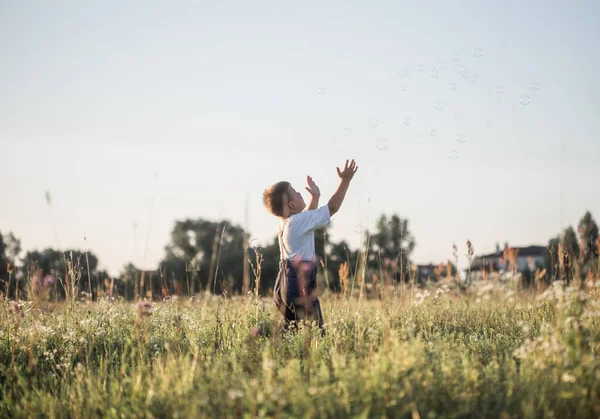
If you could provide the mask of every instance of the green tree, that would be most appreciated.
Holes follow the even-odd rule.
[[[190,265],[196,274],[190,287],[197,291],[204,289],[217,292],[221,292],[225,283],[231,283],[231,288],[237,292],[241,291],[242,284],[244,256],[243,247],[243,229],[226,221],[216,222],[200,219],[188,219],[176,222],[171,234],[171,241],[165,249],[165,257],[161,263],[160,268],[164,279],[168,281],[186,283],[190,277]]]
[[[599,235],[599,230],[597,224],[589,211],[588,210],[581,219],[578,226],[578,232],[580,244],[584,251],[584,257],[586,263],[592,259],[597,258],[598,252],[596,241]]]
[[[386,260],[395,261],[397,268],[394,278],[397,282],[402,279],[408,280],[408,274],[410,266],[410,256],[414,249],[415,245],[415,240],[409,230],[408,219],[403,219],[399,216],[395,214],[389,218],[385,215],[381,215],[377,221],[375,234],[372,235],[371,240],[373,256],[369,258],[369,267],[376,269],[381,261]]]
[[[41,269],[43,276],[48,275],[54,276],[57,280],[55,286],[58,294],[61,298],[65,296],[64,289],[67,283],[72,284],[74,280],[80,292],[88,292],[88,288],[91,283],[92,291],[92,298],[97,298],[97,287],[101,285],[102,279],[98,277],[97,273],[98,259],[94,253],[77,250],[70,250],[60,251],[49,248],[40,252],[36,250],[28,251],[23,258],[23,269],[27,277],[35,269]],[[73,270],[76,274],[74,278],[69,273],[69,265],[71,265]],[[88,282],[88,273],[89,271],[90,277]],[[58,285],[61,282],[63,286]]]

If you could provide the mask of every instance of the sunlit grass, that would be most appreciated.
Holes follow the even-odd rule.
[[[448,283],[412,290],[408,286],[385,289],[377,300],[327,296],[322,300],[327,334],[322,338],[315,328],[302,327],[298,333],[281,336],[276,329],[276,312],[268,299],[207,297],[149,305],[113,302],[62,304],[51,313],[33,308],[32,302],[2,302],[2,337],[0,344],[2,394],[0,415],[14,417],[82,417],[99,416],[170,417],[227,416],[362,417],[594,417],[600,414],[598,355],[600,348],[600,305],[594,285],[584,292],[556,283],[543,294],[517,293],[510,286],[492,282],[470,288],[466,293]]]

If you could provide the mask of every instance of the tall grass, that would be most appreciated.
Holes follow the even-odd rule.
[[[83,300],[57,306],[53,312],[36,309],[31,302],[0,301],[0,417],[362,417],[597,417],[600,413],[600,302],[595,282],[582,290],[557,282],[542,293],[517,292],[515,281],[475,282],[465,291],[450,277],[445,281],[412,294],[395,286],[378,288],[376,300],[368,298],[368,283],[359,303],[359,292],[322,298],[326,332],[323,338],[317,328],[301,324],[299,332],[281,335],[276,332],[277,312],[269,301],[252,294],[244,298],[206,297],[189,302],[174,297],[163,303],[90,302]]]

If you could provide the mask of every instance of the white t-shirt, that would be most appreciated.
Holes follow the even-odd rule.
[[[330,222],[329,206],[325,205],[315,210],[308,210],[291,216],[280,221],[278,235],[281,258],[308,261],[314,261],[315,257],[315,249],[314,230],[327,226]]]

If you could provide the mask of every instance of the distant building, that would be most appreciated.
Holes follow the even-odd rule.
[[[416,265],[416,281],[421,282],[431,280],[435,281],[439,280],[448,276],[448,263],[441,263],[437,265],[429,263],[431,264],[426,264]],[[454,265],[450,263],[450,275],[452,276],[456,274],[456,269]]]
[[[547,268],[547,264],[550,256],[547,246],[533,246],[523,247],[510,247],[506,246],[504,250],[500,250],[499,246],[497,246],[496,252],[484,255],[477,256],[474,258],[470,268],[472,272],[480,271],[484,269],[488,272],[508,270],[509,259],[506,255],[507,248],[516,254],[515,260],[519,273],[528,269],[532,271],[539,269]]]

